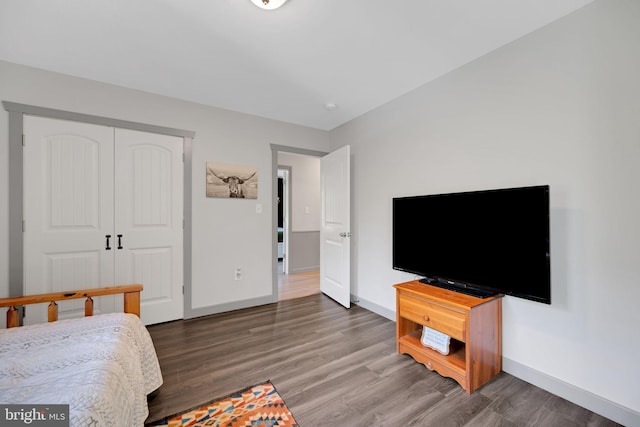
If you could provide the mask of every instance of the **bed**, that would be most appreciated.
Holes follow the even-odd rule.
[[[70,426],[143,426],[148,415],[147,396],[159,388],[163,380],[155,350],[150,335],[139,318],[139,291],[137,291],[137,305],[133,302],[125,303],[125,313],[115,313],[56,321],[47,323],[0,330],[0,404],[69,404]],[[87,290],[58,294],[45,294],[58,296],[65,295],[64,299],[87,297],[88,302],[99,290]],[[8,326],[12,326],[12,311],[18,298],[0,299],[0,306],[9,306]],[[133,294],[129,292],[125,294],[125,300]]]

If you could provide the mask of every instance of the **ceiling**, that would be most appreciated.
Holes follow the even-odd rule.
[[[485,54],[549,23],[594,0],[291,0],[272,12],[260,9],[247,0],[0,0],[0,59],[17,63],[277,120],[325,130],[330,130]],[[324,106],[330,102],[338,107],[331,111]]]

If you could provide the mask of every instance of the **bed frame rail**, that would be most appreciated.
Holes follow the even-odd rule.
[[[10,328],[19,326],[19,312],[16,307],[31,304],[45,303],[49,301],[48,312],[48,321],[51,322],[58,320],[58,306],[56,301],[61,301],[74,299],[85,298],[85,316],[93,316],[93,297],[117,294],[124,294],[124,312],[134,314],[140,318],[140,293],[143,289],[143,285],[139,284],[133,284],[119,286],[89,289],[24,296],[4,298],[0,299],[0,307],[9,307],[6,316],[6,327]]]

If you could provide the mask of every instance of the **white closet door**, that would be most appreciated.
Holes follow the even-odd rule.
[[[116,284],[141,283],[144,287],[141,297],[141,318],[146,325],[183,318],[183,138],[121,129],[116,129],[115,181],[116,209],[115,213],[116,247],[121,243],[122,248],[116,250]]]
[[[33,294],[137,283],[145,285],[141,300],[141,317],[145,325],[183,318],[183,142],[181,138],[62,120],[24,116],[25,143],[23,168],[24,180],[24,294]],[[84,316],[84,300],[59,302],[59,319]],[[122,296],[95,298],[94,314],[122,310]],[[47,306],[43,304],[27,308],[25,323],[29,324],[47,321]]]
[[[24,133],[25,137],[23,169],[24,189],[24,294],[45,293],[114,285],[114,249],[106,250],[106,236],[111,234],[110,245],[113,249],[113,171],[114,131],[109,127],[36,117],[24,116]],[[83,316],[83,299],[59,303],[59,318]],[[27,308],[25,323],[29,324],[46,321],[46,303]],[[96,313],[113,311],[113,297],[96,299],[94,308]]]

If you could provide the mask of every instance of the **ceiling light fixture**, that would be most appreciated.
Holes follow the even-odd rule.
[[[286,1],[287,0],[251,0],[255,5],[263,9],[268,10],[273,10],[278,8],[283,5]]]

